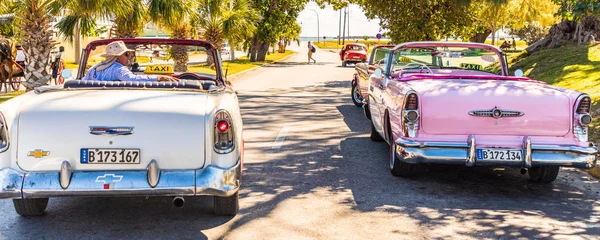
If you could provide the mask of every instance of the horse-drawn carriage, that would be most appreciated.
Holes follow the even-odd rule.
[[[24,78],[24,73],[26,57],[24,49],[18,45],[13,49],[11,42],[3,38],[0,42],[0,92],[18,91]],[[52,77],[48,85],[52,84],[53,80],[55,85],[60,85],[64,83],[64,79],[60,74],[64,68],[64,62],[62,59],[62,54],[64,51],[64,47],[60,46],[58,50],[51,52],[51,63]]]

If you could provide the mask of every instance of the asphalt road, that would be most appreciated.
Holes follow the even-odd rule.
[[[369,141],[369,123],[350,99],[350,83],[353,67],[342,68],[334,53],[318,50],[315,56],[317,64],[305,65],[306,53],[304,46],[299,53],[283,63],[270,65],[242,75],[232,80],[239,93],[244,119],[244,137],[246,141],[246,160],[241,195],[241,211],[236,217],[217,217],[211,214],[212,199],[207,197],[187,198],[184,208],[172,208],[170,198],[81,198],[51,199],[46,216],[28,219],[15,215],[11,200],[0,200],[0,239],[77,239],[84,238],[205,239],[417,239],[497,239],[536,238],[598,239],[600,235],[600,183],[579,170],[563,169],[557,181],[549,185],[532,183],[516,169],[449,167],[435,167],[412,179],[395,178],[388,171],[387,144]]]

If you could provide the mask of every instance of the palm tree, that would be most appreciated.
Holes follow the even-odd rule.
[[[96,30],[97,24],[97,20],[108,20],[115,16],[124,16],[132,12],[135,5],[136,0],[97,0],[93,1],[85,0],[53,0],[51,6],[53,15],[57,15],[62,9],[67,9],[67,13],[55,26],[66,39],[74,43],[75,53],[75,61],[79,61],[81,45],[80,36],[91,36]]]
[[[32,90],[37,87],[42,86],[47,84],[51,78],[50,59],[50,54],[56,43],[53,39],[53,34],[51,30],[51,25],[50,6],[55,0],[15,0],[16,8],[16,16],[20,30],[20,43],[25,52],[27,65],[24,71],[26,82],[23,83],[28,91]]]
[[[197,26],[205,30],[203,37],[209,42],[219,51],[223,45],[223,41],[228,40],[231,47],[231,53],[234,54],[234,50],[236,43],[240,43],[249,38],[253,34],[256,29],[255,23],[259,20],[258,14],[253,9],[249,0],[200,0],[198,8],[198,17]],[[209,56],[209,65],[212,65],[211,59]]]
[[[197,16],[191,9],[195,9],[196,1],[188,0],[149,0],[147,3],[147,14],[149,19],[166,29],[170,32],[171,38],[184,39],[189,39],[192,35],[194,31],[190,24]],[[174,71],[179,72],[186,72],[189,59],[188,54],[188,48],[184,46],[172,46],[170,53],[174,61]]]

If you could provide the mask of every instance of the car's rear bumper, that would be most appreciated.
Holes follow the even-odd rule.
[[[143,171],[91,171],[79,172],[62,169],[58,172],[22,172],[10,168],[0,169],[0,198],[39,198],[58,197],[91,196],[107,197],[116,196],[197,196],[201,195],[220,196],[224,197],[233,195],[239,189],[241,182],[241,169],[240,160],[235,166],[225,169],[213,166],[209,166],[199,170],[161,170],[149,167]],[[158,174],[152,174],[153,169]]]
[[[597,148],[591,143],[589,147],[554,145],[533,145],[528,137],[524,138],[522,150],[522,160],[478,160],[476,154],[476,142],[474,136],[470,136],[468,140],[464,142],[419,142],[401,139],[396,140],[396,154],[400,160],[410,163],[428,163],[451,164],[464,164],[467,166],[477,166],[481,165],[522,167],[529,168],[539,166],[563,166],[590,169],[596,164],[596,158]]]

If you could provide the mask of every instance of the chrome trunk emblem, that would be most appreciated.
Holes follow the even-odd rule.
[[[97,135],[128,135],[133,134],[133,131],[134,127],[116,127],[96,126],[90,126],[90,134]]]
[[[497,106],[490,110],[474,110],[469,112],[469,115],[473,116],[482,117],[492,117],[496,119],[498,119],[504,117],[519,117],[524,115],[524,113],[520,111],[508,110],[503,110],[499,108]]]

